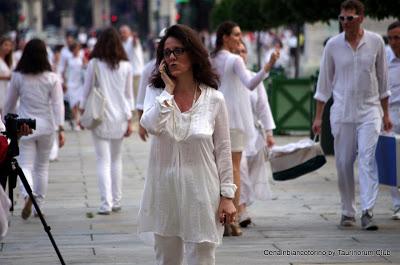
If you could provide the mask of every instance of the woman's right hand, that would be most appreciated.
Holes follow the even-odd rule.
[[[264,69],[265,72],[268,73],[279,58],[280,56],[280,51],[279,49],[275,49],[275,50],[271,55],[269,62],[265,64]]]
[[[164,60],[162,60],[159,67],[159,71],[161,75],[161,77],[165,84],[165,89],[166,89],[168,93],[172,95],[174,91],[176,85],[174,81],[171,78],[166,72],[166,70],[165,70],[167,66]]]

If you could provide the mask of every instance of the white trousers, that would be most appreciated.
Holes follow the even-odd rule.
[[[400,105],[393,106],[391,105],[389,109],[390,111],[390,115],[393,125],[393,131],[398,134],[400,134]],[[396,187],[391,187],[391,195],[394,209],[400,207],[400,192],[398,188]]]
[[[122,189],[122,159],[121,146],[123,138],[119,139],[107,139],[101,138],[93,133],[92,134],[96,155],[96,164],[101,203],[99,211],[111,211],[113,207],[121,207]]]
[[[188,242],[184,243],[180,237],[168,237],[162,236],[155,234],[155,244],[154,248],[156,256],[156,265],[183,265],[183,257],[185,256],[188,265],[215,265],[215,256],[216,244],[208,242],[198,243],[194,243]]]
[[[49,161],[49,155],[54,139],[54,134],[49,135],[43,135],[27,139],[23,137],[19,140],[19,144],[20,154],[17,158],[19,164],[32,190],[38,205],[41,206],[47,193],[48,183]],[[21,195],[25,198],[28,195],[21,181],[19,179]]]
[[[381,127],[381,120],[373,120],[363,123],[336,123],[332,124],[332,133],[334,137],[334,142],[336,165],[338,177],[338,184],[341,198],[342,214],[347,216],[354,217],[356,213],[355,198],[354,163],[358,157],[358,165],[360,200],[362,210],[372,209],[374,207],[378,193],[379,186],[375,156],[376,147]]]

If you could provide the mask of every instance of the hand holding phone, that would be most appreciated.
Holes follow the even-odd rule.
[[[171,94],[173,94],[175,87],[176,84],[175,83],[172,79],[171,75],[168,69],[168,67],[164,60],[162,60],[159,67],[159,71],[161,75],[161,77],[165,84],[165,89]]]

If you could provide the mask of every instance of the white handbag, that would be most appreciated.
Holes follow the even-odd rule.
[[[93,63],[94,67],[94,75],[93,86],[91,91],[86,102],[85,109],[80,119],[80,122],[82,126],[88,129],[93,129],[100,125],[103,120],[106,102],[106,99],[102,93],[99,80],[98,79],[98,72],[97,59],[94,59]]]

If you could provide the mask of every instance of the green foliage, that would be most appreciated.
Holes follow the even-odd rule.
[[[212,21],[214,27],[225,20],[232,20],[238,23],[243,30],[262,30],[266,28],[276,27],[284,25],[323,22],[328,22],[332,19],[336,19],[340,12],[340,5],[344,0],[263,0],[222,0],[219,4],[215,6],[212,12]],[[363,0],[366,10],[366,15],[379,19],[383,19],[392,16],[400,19],[400,0],[389,0],[385,1],[379,0]]]
[[[363,2],[366,8],[366,14],[372,17],[380,20],[386,18],[390,17],[394,17],[398,19],[400,19],[400,0],[388,0],[384,1],[380,0],[364,0]]]

